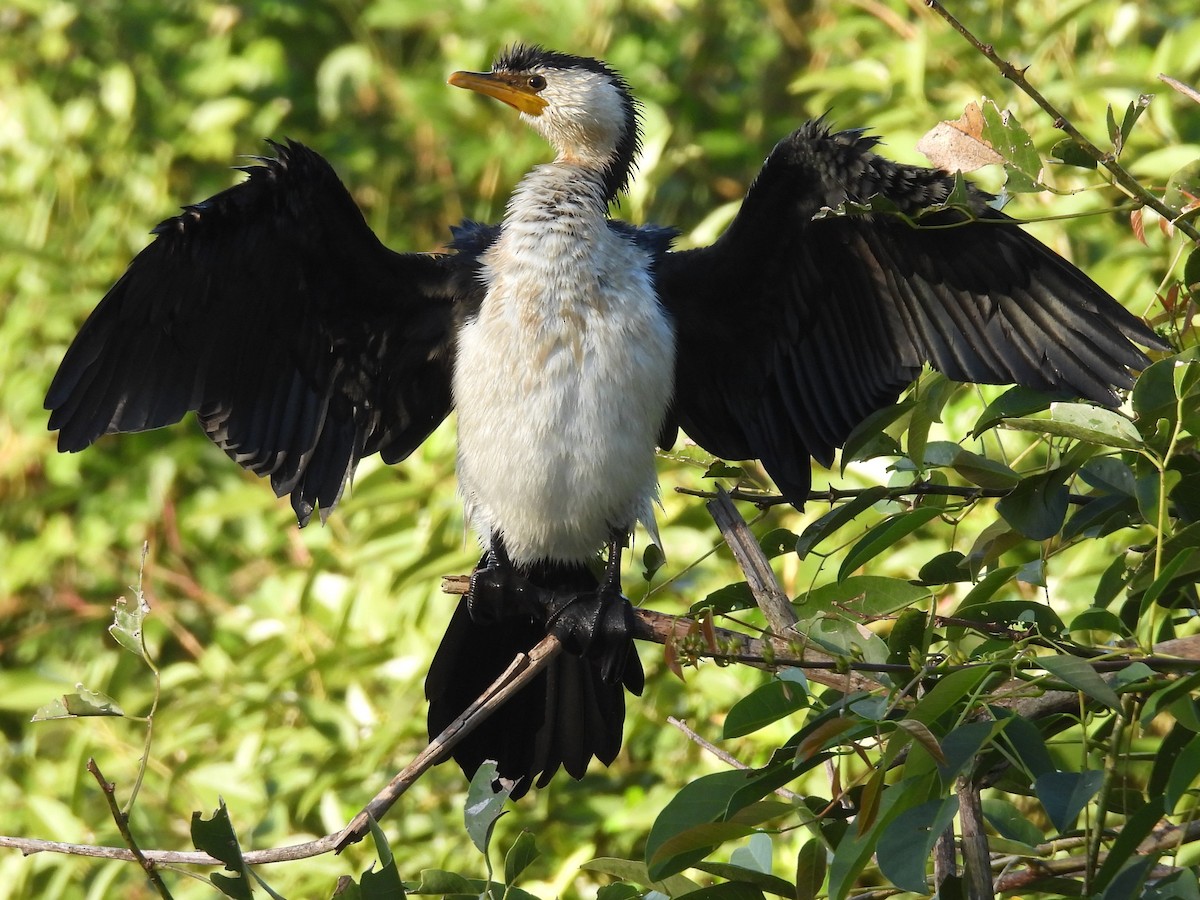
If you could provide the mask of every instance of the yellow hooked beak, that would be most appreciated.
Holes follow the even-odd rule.
[[[547,101],[538,93],[544,81],[536,88],[531,84],[531,76],[501,73],[483,73],[463,71],[456,71],[449,77],[448,84],[470,90],[496,98],[524,113],[534,116],[540,115],[547,105]]]

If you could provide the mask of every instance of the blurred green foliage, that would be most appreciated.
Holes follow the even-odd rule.
[[[646,153],[623,215],[680,226],[698,243],[718,232],[773,143],[806,118],[828,112],[838,126],[872,125],[894,158],[917,163],[916,138],[982,94],[1015,111],[1044,158],[1060,136],[1051,122],[919,2],[579,0],[429,4],[422,0],[268,0],[264,2],[12,0],[0,10],[0,742],[0,833],[119,845],[103,799],[83,764],[93,755],[124,797],[138,773],[146,727],[124,717],[29,723],[33,711],[79,684],[109,694],[132,716],[148,712],[156,684],[147,668],[106,634],[113,602],[136,582],[142,543],[149,542],[147,644],[162,673],[154,743],[131,826],[145,846],[188,849],[191,811],[212,811],[223,796],[245,849],[278,846],[339,829],[424,743],[423,674],[451,608],[439,576],[468,571],[477,555],[454,496],[451,422],[401,467],[365,463],[330,523],[297,531],[287,504],[229,462],[191,426],[107,440],[79,456],[56,455],[40,404],[57,362],[81,321],[161,219],[241,178],[228,167],[283,135],[309,143],[333,162],[382,240],[399,249],[434,248],[462,216],[496,220],[514,181],[547,151],[503,109],[443,86],[448,71],[484,67],[498,47],[518,39],[605,58],[625,74],[645,104]],[[956,3],[955,14],[1029,75],[1092,139],[1103,143],[1105,106],[1121,111],[1141,93],[1159,92],[1121,157],[1147,185],[1161,189],[1175,170],[1200,156],[1200,112],[1154,80],[1159,71],[1193,84],[1200,79],[1200,22],[1190,1]],[[708,664],[677,681],[651,646],[647,697],[631,702],[626,751],[614,767],[537,791],[497,824],[497,844],[508,848],[522,829],[535,832],[542,854],[521,881],[535,895],[589,894],[608,877],[578,867],[592,857],[640,859],[653,820],[685,784],[722,767],[663,722],[674,714],[715,739],[727,711],[766,676]],[[1034,230],[1140,314],[1161,312],[1154,298],[1172,283],[1172,246],[1147,217],[1145,244],[1135,239],[1121,195],[1108,188],[1021,197],[1017,216],[1100,213]],[[704,464],[685,449],[664,462],[662,531],[669,563],[654,579],[651,603],[676,614],[740,577],[724,557],[703,558],[719,539],[699,500],[674,495],[673,486],[705,487]],[[414,881],[424,868],[484,874],[460,821],[466,781],[446,765],[419,782],[384,824],[401,875]],[[1144,527],[1050,548],[1019,540],[1003,547],[1025,578],[1003,581],[1004,599],[1049,597],[1062,620],[1091,605],[1115,556],[1154,536]],[[144,876],[130,864],[0,851],[0,898],[153,897]],[[971,551],[989,520],[918,528],[869,567],[872,574],[908,579],[943,550]],[[364,848],[278,867],[261,873],[282,896],[329,896],[338,876],[362,872],[374,856]],[[822,556],[781,555],[776,567],[793,597],[835,577]],[[961,441],[979,417],[978,391],[960,390],[933,436]],[[737,756],[758,765],[794,731],[783,722],[725,744]],[[822,513],[775,509],[756,528],[801,531]],[[853,488],[887,476],[879,462],[817,476]],[[1044,177],[1060,192],[1099,183],[1094,173],[1052,168]],[[216,897],[209,883],[168,872],[176,897]],[[1008,434],[963,444],[1016,457],[1026,447]],[[801,839],[779,837],[775,857],[790,879]],[[843,552],[888,511],[882,508],[841,536]],[[937,592],[949,610],[973,589],[969,581]],[[1056,753],[1086,757],[1077,728]],[[649,592],[632,570],[625,583],[636,600]],[[1028,460],[1044,466],[1057,452],[1037,445]],[[1153,597],[1139,608],[1163,622]]]

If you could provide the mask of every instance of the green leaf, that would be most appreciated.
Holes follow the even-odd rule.
[[[505,872],[504,877],[506,885],[513,885],[524,871],[541,855],[533,835],[527,831],[522,831],[513,843],[505,857]]]
[[[1014,114],[1008,110],[1000,111],[994,102],[990,100],[980,105],[984,120],[983,137],[1005,160],[1005,166],[1008,176],[1005,187],[1009,192],[1030,192],[1042,190],[1041,179],[1042,162],[1027,131],[1022,127]]]
[[[1069,655],[1047,655],[1037,657],[1036,663],[1060,680],[1065,682],[1091,698],[1118,712],[1120,711],[1120,700],[1117,694],[1085,660]]]
[[[796,551],[800,559],[804,559],[815,546],[878,502],[886,498],[888,493],[884,486],[875,486],[865,490],[846,503],[838,506],[823,515],[804,530],[796,543]]]
[[[438,869],[426,869],[421,871],[419,884],[410,891],[415,894],[456,895],[470,895],[479,897],[487,886],[483,879],[469,879],[457,873]]]
[[[909,459],[920,466],[924,459],[930,429],[934,423],[940,422],[943,409],[953,394],[961,387],[959,383],[952,381],[939,371],[922,377],[914,393],[916,404],[912,412],[907,435],[907,451]]]
[[[1095,769],[1079,773],[1057,771],[1046,773],[1038,777],[1034,783],[1034,791],[1050,819],[1061,834],[1070,830],[1079,814],[1100,788],[1104,778],[1104,772]]]
[[[1098,631],[1125,637],[1129,636],[1129,631],[1117,615],[1106,609],[1093,608],[1088,609],[1081,613],[1072,620],[1068,628],[1071,633],[1076,633],[1086,631]]]
[[[1027,417],[1034,413],[1049,409],[1055,401],[1072,399],[1068,394],[1059,392],[1049,393],[1034,390],[1030,388],[1017,386],[1010,389],[994,400],[985,408],[973,427],[972,436],[977,438],[983,433],[1006,419]]]
[[[1065,165],[1086,169],[1095,169],[1098,164],[1096,160],[1082,148],[1072,138],[1066,138],[1056,143],[1051,149],[1051,156],[1059,160]]]
[[[682,875],[676,875],[660,880],[651,879],[644,864],[636,861],[616,858],[601,857],[588,861],[580,866],[581,870],[593,871],[608,875],[649,888],[671,897],[677,897],[696,890],[700,887],[696,882]]]
[[[77,684],[77,693],[65,694],[38,709],[30,720],[34,722],[66,718],[104,716],[123,717],[125,713],[116,701],[102,692],[88,690]]]
[[[143,622],[150,608],[141,591],[137,591],[133,602],[128,601],[123,597],[118,598],[114,607],[114,621],[109,627],[109,632],[122,647],[145,660],[145,649],[143,633]]]
[[[644,893],[635,886],[622,882],[615,882],[600,887],[596,894],[596,900],[640,900]]]
[[[987,489],[1007,489],[1015,487],[1021,480],[1021,476],[1004,464],[969,451],[960,449],[956,455],[952,464],[953,469],[961,476],[974,484]]]
[[[743,882],[726,882],[705,887],[688,895],[695,900],[763,900],[764,895],[760,889],[749,883]]]
[[[719,772],[711,775],[704,775],[682,788],[666,805],[655,819],[646,842],[646,859],[649,875],[655,881],[683,870],[707,856],[709,850],[731,835],[712,833],[704,836],[705,840],[712,838],[715,842],[694,847],[687,854],[663,852],[668,841],[703,824],[717,822],[724,814],[733,795],[750,783],[750,774],[743,772]]]
[[[381,865],[379,871],[374,871],[373,866],[361,874],[359,887],[361,900],[402,900],[406,895],[395,861],[393,860]]]
[[[464,814],[467,833],[478,850],[486,856],[496,821],[505,813],[503,808],[512,788],[508,787],[496,790],[493,785],[497,778],[497,768],[495,762],[487,761],[481,765],[471,780],[468,791]]]
[[[997,718],[1004,722],[1005,727],[997,736],[998,740],[1007,745],[1010,754],[1027,773],[1034,779],[1046,774],[1055,772],[1054,763],[1050,756],[1043,736],[1036,726],[1027,720],[1008,711],[993,708]]]
[[[1131,465],[1116,457],[1097,457],[1087,461],[1079,470],[1080,479],[1100,492],[1127,497],[1133,497],[1135,489],[1135,476]]]
[[[965,555],[961,551],[951,550],[937,555],[922,565],[918,575],[918,583],[924,586],[929,586],[962,582],[971,580],[971,575],[964,564],[966,559]]]
[[[761,686],[734,704],[726,716],[722,734],[724,739],[744,736],[808,706],[809,702],[807,692],[802,684],[776,679]]]
[[[924,659],[929,647],[928,616],[924,611],[910,608],[900,612],[887,638],[888,654],[886,662],[893,665],[913,665],[913,659]]]
[[[1164,202],[1171,207],[1184,211],[1184,217],[1194,219],[1197,214],[1198,205],[1197,201],[1200,197],[1200,158],[1181,167],[1170,176],[1164,195]]]
[[[797,853],[795,894],[796,900],[817,900],[825,879],[826,867],[826,849],[819,840],[808,840]]]
[[[730,857],[731,866],[743,872],[770,874],[772,867],[773,848],[770,836],[764,833],[760,832],[751,836],[745,845],[734,850]],[[733,879],[731,875],[721,875],[724,877]]]
[[[729,838],[745,835],[753,830],[747,823],[732,823],[727,821],[742,809],[796,776],[789,765],[756,770],[720,772],[698,778],[682,788],[660,812],[651,829],[646,842],[645,856],[650,877],[658,880],[677,873],[703,858],[714,848]]]
[[[695,868],[731,881],[740,881],[762,891],[791,899],[795,896],[795,886],[783,879],[762,870],[732,863],[721,863],[705,861],[697,864]],[[767,840],[769,849],[769,837],[761,832],[752,835],[751,840],[762,839]],[[739,848],[734,851],[735,855],[746,848]]]
[[[772,530],[759,539],[760,548],[769,560],[785,554],[789,554],[795,551],[798,536],[787,529],[780,528]]]
[[[757,604],[747,582],[741,581],[727,585],[712,592],[703,599],[695,603],[689,610],[689,615],[696,615],[706,610],[719,614],[755,608]]]
[[[852,830],[847,832],[835,849],[829,871],[829,897],[838,900],[844,897],[872,855],[882,832],[897,815],[916,804],[925,802],[930,786],[925,778],[901,782],[884,789],[874,824],[863,835]]]
[[[1006,601],[994,601],[973,605],[960,611],[957,617],[982,624],[1006,626],[1014,629],[1027,630],[1033,626],[1039,634],[1057,638],[1066,632],[1066,627],[1055,611],[1046,604],[1031,600],[1008,600]]]
[[[930,597],[930,591],[925,587],[898,579],[884,576],[858,575],[824,585],[798,597],[794,604],[797,614],[806,619],[811,619],[822,613],[843,613],[847,608],[864,617],[887,615]]]
[[[972,610],[980,607],[987,603],[998,591],[1011,582],[1020,569],[1017,565],[994,569],[969,591],[955,611],[954,618],[969,618]],[[959,623],[947,627],[946,632],[948,639],[959,640],[965,633],[965,627]]]
[[[986,667],[981,666],[977,668],[961,669],[943,677],[937,683],[925,696],[920,699],[907,716],[930,727],[947,711],[965,697],[977,691],[984,680],[994,673]]]
[[[380,866],[379,871],[374,871],[374,865],[362,873],[358,887],[360,900],[401,900],[406,896],[398,869],[385,834],[374,818],[369,817],[369,828],[379,858]]]
[[[921,507],[889,518],[870,529],[864,537],[857,542],[847,555],[839,569],[838,580],[846,579],[867,562],[879,555],[892,549],[897,542],[942,515],[939,509]]]
[[[1049,472],[1025,478],[1019,486],[997,503],[997,510],[1007,523],[1030,540],[1046,540],[1056,535],[1061,530],[1069,506],[1069,492],[1064,482],[1071,473],[1060,468]]]
[[[642,579],[648,582],[652,580],[655,574],[665,565],[666,559],[662,549],[656,544],[651,542],[646,547],[643,553],[642,566]]]
[[[1101,446],[1135,450],[1144,446],[1141,434],[1129,419],[1113,411],[1078,403],[1055,403],[1052,408],[1051,418],[1011,418],[1004,421],[1004,426],[1011,429],[1073,439]]]
[[[881,834],[876,851],[881,872],[897,886],[916,893],[927,894],[926,871],[935,843],[946,830],[959,808],[957,795],[929,802],[902,811]]]
[[[955,728],[947,734],[940,744],[944,762],[940,764],[938,770],[943,785],[950,785],[970,765],[974,763],[986,744],[1004,728],[1004,722],[970,722]],[[906,764],[906,774],[910,771]]]
[[[1094,891],[1102,891],[1110,884],[1129,858],[1136,852],[1139,844],[1152,833],[1164,814],[1164,805],[1162,796],[1150,796],[1146,804],[1125,822],[1111,846],[1107,857],[1097,873],[1093,887]]]
[[[191,819],[191,837],[195,848],[221,861],[228,870],[235,873],[234,878],[214,872],[210,877],[211,881],[225,896],[239,900],[252,900],[252,890],[247,870],[236,834],[233,828],[225,803],[221,800],[217,809],[210,819],[205,820],[200,812],[193,812]]]
[[[1009,840],[1016,841],[1031,849],[1044,842],[1046,837],[1030,818],[1028,812],[1017,808],[1013,803],[1002,798],[984,798],[981,805],[985,820],[1001,835]]]
[[[841,471],[844,476],[846,465],[853,461],[881,455],[899,455],[899,448],[894,441],[884,430],[910,411],[915,405],[914,400],[904,400],[873,413],[856,426],[843,444],[840,454]]]
[[[1184,285],[1191,294],[1195,295],[1200,294],[1200,246],[1191,250],[1185,262],[1183,271],[1184,277]]]
[[[1171,768],[1171,772],[1166,785],[1165,797],[1166,811],[1173,814],[1181,799],[1191,791],[1195,791],[1200,783],[1200,734],[1188,743],[1176,759]]]

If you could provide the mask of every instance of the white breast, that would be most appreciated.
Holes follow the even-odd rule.
[[[654,450],[673,387],[674,335],[652,289],[646,252],[609,228],[595,196],[581,194],[579,181],[564,177],[562,164],[535,170],[515,193],[501,236],[483,258],[488,290],[478,317],[464,326],[459,335],[453,386],[458,419],[458,476],[468,517],[485,541],[499,531],[514,562],[588,559],[617,531],[628,531],[638,519],[653,530],[653,508],[657,493]]]

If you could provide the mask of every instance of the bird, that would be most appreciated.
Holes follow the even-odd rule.
[[[431,736],[455,718],[518,655],[552,632],[565,646],[546,671],[455,748],[452,756],[469,776],[488,759],[516,798],[561,769],[579,779],[594,759],[610,764],[621,749],[626,691],[640,695],[646,678],[632,640],[634,613],[620,586],[621,552],[639,521],[656,542],[656,448],[670,448],[680,431],[717,458],[760,461],[786,499],[800,508],[811,486],[812,460],[827,467],[856,424],[895,401],[928,363],[955,381],[1020,385],[1112,406],[1150,359],[1136,345],[1164,351],[1169,345],[1084,273],[1027,233],[976,186],[956,192],[953,174],[885,159],[866,129],[836,131],[825,116],[803,123],[770,151],[727,229],[711,245],[676,250],[676,228],[623,222],[612,215],[633,175],[641,143],[641,110],[626,79],[604,61],[520,43],[501,51],[486,72],[455,71],[448,84],[502,101],[548,143],[554,155],[519,179],[499,224],[463,220],[436,252],[394,252],[374,234],[329,162],[309,147],[288,139],[244,167],[245,180],[164,220],[80,328],[49,387],[45,403],[61,452],[80,451],[105,434],[163,428],[194,412],[205,434],[232,459],[290,497],[299,525],[330,515],[360,460],[377,453],[387,465],[402,462],[452,412],[457,416],[456,474],[467,519],[481,540],[481,559],[431,662],[426,682]],[[829,215],[852,204],[868,204],[861,214]],[[877,197],[902,215],[871,211]]]

